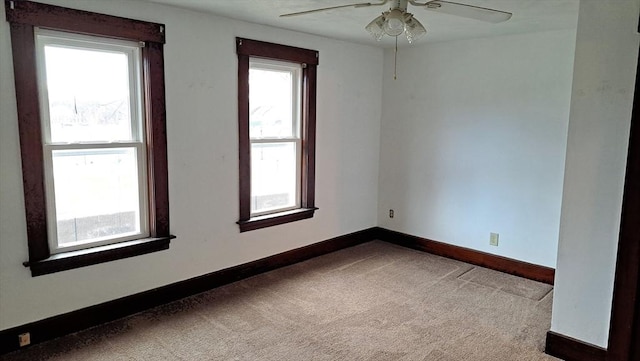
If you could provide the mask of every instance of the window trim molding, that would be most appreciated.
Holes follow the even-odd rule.
[[[36,61],[35,26],[59,31],[119,39],[145,42],[142,52],[143,93],[145,112],[144,120],[147,143],[147,162],[150,232],[150,237],[136,242],[135,252],[149,253],[159,249],[157,239],[167,240],[174,238],[169,232],[168,177],[166,139],[166,117],[163,48],[165,37],[165,25],[27,1],[5,1],[6,18],[10,26],[22,167],[29,259],[25,266],[53,262],[64,257],[66,264],[64,270],[131,256],[136,254],[113,258],[100,257],[99,247],[85,249],[84,253],[95,253],[90,257],[80,257],[51,255],[48,241],[44,176],[44,164],[40,104],[38,89]],[[31,268],[32,276],[61,271],[53,266],[53,271],[40,273]],[[124,249],[128,242],[124,242],[115,248]]]
[[[30,267],[33,276],[38,276],[77,268],[141,255],[154,252],[168,249],[170,242],[176,236],[170,236],[166,237],[136,239],[128,241],[109,244],[95,247],[63,252],[51,255],[49,258],[39,261],[33,262],[25,262],[25,266]]]
[[[164,24],[155,23],[102,14],[28,1],[5,0],[6,20],[13,24],[20,24],[84,34],[138,41],[165,43]],[[73,18],[72,23],[67,20]]]
[[[239,192],[240,216],[238,224],[242,232],[273,226],[313,217],[315,210],[315,175],[316,115],[316,94],[318,55],[318,51],[271,43],[241,38],[236,38],[236,50],[238,57],[238,118],[239,140]],[[251,217],[250,197],[251,193],[251,176],[249,122],[249,61],[250,57],[292,62],[302,64],[302,88],[301,127],[300,132],[302,147],[301,174],[301,182],[300,189],[301,205],[298,209]]]

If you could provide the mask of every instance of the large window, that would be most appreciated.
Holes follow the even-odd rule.
[[[164,25],[156,24],[25,1],[7,2],[6,11],[11,30],[23,171],[29,252],[28,264],[34,276],[146,253],[168,248],[171,237],[169,233],[163,62]]]
[[[238,87],[240,150],[240,231],[246,231],[312,217],[315,210],[314,201],[315,127],[315,90],[318,56],[316,51],[244,39],[237,39],[237,49],[239,61],[239,83]]]

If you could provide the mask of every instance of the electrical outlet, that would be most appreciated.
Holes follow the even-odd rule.
[[[490,233],[490,245],[493,246],[498,246],[499,242],[499,234],[497,233]]]
[[[389,218],[394,218],[394,211],[395,210],[391,209],[389,211]]]
[[[27,333],[19,334],[18,336],[19,346],[22,347],[26,346],[30,344],[30,334],[28,331]]]

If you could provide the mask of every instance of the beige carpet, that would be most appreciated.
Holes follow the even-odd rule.
[[[61,360],[68,361],[107,360],[394,360],[464,361],[558,360],[542,353],[545,334],[550,324],[552,296],[551,286],[378,241],[374,241],[264,274],[101,326],[6,355],[0,360]]]

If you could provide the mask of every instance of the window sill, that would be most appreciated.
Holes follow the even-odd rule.
[[[244,232],[264,228],[296,221],[313,217],[314,213],[318,208],[312,207],[314,208],[303,208],[287,211],[271,214],[254,217],[247,220],[242,220],[237,222],[240,227],[240,232]]]
[[[25,262],[24,265],[30,268],[33,277],[97,264],[136,256],[168,249],[170,242],[175,236],[170,235],[165,237],[149,238],[134,240],[80,250],[66,252],[52,255],[46,259],[34,262]]]

